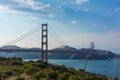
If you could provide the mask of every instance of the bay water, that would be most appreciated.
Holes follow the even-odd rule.
[[[65,65],[67,67],[72,67],[76,69],[86,69],[86,71],[91,72],[97,74],[102,74],[110,77],[114,77],[120,79],[120,59],[106,60],[59,60],[49,59],[49,63],[60,65]],[[38,59],[24,59],[24,61],[28,61],[31,60],[35,61]]]

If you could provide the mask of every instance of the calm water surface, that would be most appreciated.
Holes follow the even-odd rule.
[[[94,73],[108,75],[106,76],[112,77],[116,77],[120,79],[120,59],[114,59],[110,61],[106,60],[88,60],[90,61],[82,60],[51,60],[50,58],[49,63],[60,65],[64,65],[68,67],[72,67],[76,69],[84,69],[85,63],[87,63],[86,67],[86,71]],[[25,58],[25,61],[29,61],[31,59],[27,60],[29,59],[26,60]],[[35,58],[34,60],[36,60]]]

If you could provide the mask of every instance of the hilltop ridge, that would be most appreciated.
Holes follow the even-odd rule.
[[[51,49],[57,51],[57,50],[60,51],[60,50],[65,51],[77,51],[80,53],[66,53],[62,52],[64,53],[56,52],[49,53],[48,57],[50,58],[48,59],[87,59],[85,58],[89,59],[104,60],[112,59],[115,58],[119,58],[119,55],[114,53],[110,51],[104,50],[102,50],[98,49],[100,50],[95,49],[94,52],[95,53],[91,55],[91,49],[89,48],[85,48],[77,49],[73,47],[69,46],[62,46],[57,48]],[[6,53],[2,54],[2,56],[9,57],[14,57],[12,56],[16,57],[20,57],[24,59],[39,59],[41,55],[40,56],[40,52],[21,52],[17,53],[19,52],[15,52],[13,53],[9,54],[11,53]],[[17,49],[31,49],[38,50],[41,48],[25,48],[19,47],[14,45],[14,46],[12,45],[8,45],[10,46],[5,46],[2,48]]]

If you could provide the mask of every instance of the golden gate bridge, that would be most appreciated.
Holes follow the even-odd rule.
[[[48,50],[48,31],[49,33],[48,29],[48,25],[46,22],[45,24],[39,25],[32,30],[25,34],[21,36],[20,37],[13,40],[5,44],[0,47],[0,52],[41,52],[41,60],[45,62],[48,62],[48,53],[53,52],[69,53],[84,53],[86,52],[81,52],[77,51],[73,50],[75,51],[65,50]],[[26,48],[16,49],[12,48],[14,49],[4,48],[4,46],[8,46],[16,43],[21,41],[22,40],[23,40],[29,36],[33,34],[39,30],[42,29],[41,32],[42,30],[41,34],[42,32],[41,37],[41,49],[32,49]],[[51,27],[50,26],[51,31],[56,35],[53,35],[50,31],[50,33],[55,39],[59,44],[64,45],[65,45],[64,41],[57,35]],[[92,41],[91,46],[91,52],[89,52],[93,54],[94,50],[94,44]]]

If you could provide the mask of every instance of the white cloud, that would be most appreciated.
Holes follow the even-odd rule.
[[[48,14],[48,17],[52,17],[51,18],[56,16],[56,14],[52,12]]]
[[[118,7],[114,9],[114,12],[120,12],[120,7]]]
[[[76,21],[71,21],[72,24],[76,24],[78,22]]]
[[[11,5],[5,4],[7,5],[2,4],[4,5],[0,5],[0,13],[16,13],[14,14],[19,13],[28,14],[40,16],[43,16],[51,18],[56,17],[63,17],[64,15],[64,11],[63,6],[65,5],[65,1],[62,5],[58,6],[54,7],[56,6],[52,6],[49,4],[44,3],[37,0],[8,0],[11,1]],[[34,20],[36,19],[34,18],[33,18]]]
[[[32,15],[30,16],[26,16],[25,18],[26,20],[37,21],[39,18],[40,17],[36,15]]]
[[[38,20],[38,17],[34,16],[32,16],[32,20]]]
[[[13,12],[15,11],[9,8],[10,7],[0,5],[0,13]]]
[[[10,0],[19,4],[19,7],[29,8],[33,10],[43,10],[49,8],[50,8],[50,4],[44,4],[44,3],[33,0]]]
[[[80,5],[89,1],[91,0],[76,0],[75,3]]]
[[[6,6],[0,5],[0,13],[24,13],[26,12],[19,11],[12,9],[8,6]]]
[[[90,11],[89,10],[88,8],[83,8],[85,9],[80,9],[86,12]]]
[[[0,6],[0,11],[4,11],[9,10],[9,8],[4,6]]]

